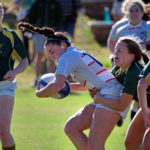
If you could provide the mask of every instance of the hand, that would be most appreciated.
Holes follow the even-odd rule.
[[[15,79],[16,75],[15,71],[8,71],[4,76],[5,81],[6,80],[13,81]]]
[[[150,127],[150,112],[146,113],[143,113],[143,115],[145,126],[146,128]]]
[[[97,92],[94,97],[94,101],[96,104],[101,103],[101,99],[102,95],[101,97],[100,92]]]
[[[95,94],[100,91],[99,89],[93,90],[89,89],[89,93],[92,98],[94,98]]]

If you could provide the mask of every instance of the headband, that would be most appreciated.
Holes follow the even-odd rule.
[[[137,2],[133,2],[130,6],[135,5],[143,12],[144,12],[144,10],[141,4]]]
[[[72,42],[69,40],[65,40],[53,38],[47,38],[48,41],[64,41],[70,43]]]

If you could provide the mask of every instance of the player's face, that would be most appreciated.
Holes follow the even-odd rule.
[[[139,7],[135,4],[136,5],[132,5],[129,10],[129,15],[130,23],[133,25],[139,24],[142,19],[143,15],[143,13]]]
[[[132,58],[133,54],[130,54],[128,50],[127,46],[125,42],[120,41],[118,42],[117,43],[115,48],[114,57],[114,61],[115,65],[121,67],[122,69],[126,69],[131,62],[133,61]]]
[[[50,44],[45,45],[45,49],[49,57],[49,59],[54,60],[59,59],[59,58],[61,55],[61,46],[56,44],[48,43]]]

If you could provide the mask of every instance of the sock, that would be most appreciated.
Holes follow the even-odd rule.
[[[2,150],[15,150],[15,145],[8,147],[2,147]]]
[[[136,111],[132,110],[131,111],[131,116],[130,114],[131,121],[133,119],[136,113]]]

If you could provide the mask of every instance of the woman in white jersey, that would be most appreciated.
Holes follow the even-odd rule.
[[[108,44],[112,53],[114,52],[114,48],[116,43],[120,37],[127,36],[133,36],[141,45],[145,45],[150,44],[150,22],[148,21],[144,21],[148,19],[147,15],[145,11],[145,4],[140,0],[131,0],[133,1],[129,2],[127,14],[128,18],[125,20],[123,20],[121,26],[118,26],[120,27],[116,29],[114,34],[109,33],[111,34],[110,35],[108,40]]]
[[[45,97],[50,96],[55,93],[61,90],[68,74],[72,73],[81,84],[76,83],[72,84],[71,89],[75,90],[79,90],[87,88],[91,90],[95,89],[96,90],[101,90],[101,94],[110,98],[119,99],[120,97],[120,91],[122,86],[110,72],[97,60],[92,56],[85,51],[81,50],[77,47],[72,46],[69,36],[67,34],[60,32],[55,32],[52,28],[48,28],[44,27],[43,28],[39,28],[27,23],[20,23],[19,26],[23,31],[27,29],[33,32],[37,32],[46,36],[47,38],[45,45],[45,48],[48,54],[51,59],[58,59],[58,63],[55,75],[56,75],[56,79],[54,82],[50,82],[47,86],[42,89],[38,86],[35,94],[39,97]],[[65,132],[71,140],[77,149],[85,149],[92,148],[93,150],[100,149],[104,149],[105,142],[107,138],[120,118],[125,118],[128,111],[129,105],[122,111],[115,111],[112,109],[100,104],[91,103],[87,105],[68,120],[65,126]],[[92,125],[91,131],[97,134],[91,135],[88,137],[82,132],[91,127]]]

